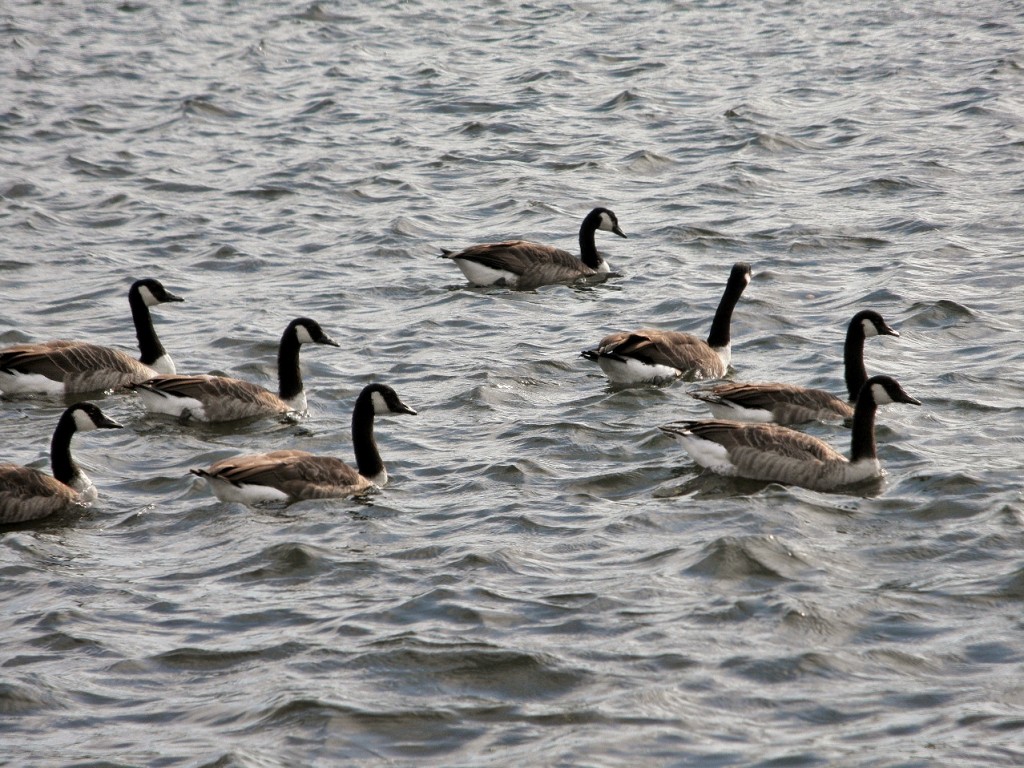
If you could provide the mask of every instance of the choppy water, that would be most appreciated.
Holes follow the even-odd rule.
[[[344,347],[302,353],[313,414],[304,424],[192,428],[145,416],[131,397],[105,397],[102,408],[129,428],[77,437],[74,451],[103,494],[91,511],[0,532],[0,763],[7,765],[284,766],[307,765],[1019,765],[1024,759],[1024,501],[1022,495],[1024,112],[1024,10],[1018,2],[493,3],[26,3],[0,5],[0,343],[71,336],[132,347],[125,293],[133,278],[156,276],[188,302],[155,310],[160,336],[183,372],[223,371],[273,386],[276,340],[292,316],[314,316]],[[703,412],[682,386],[616,391],[577,353],[609,331],[651,324],[705,333],[732,261],[749,260],[756,273],[733,322],[735,377],[841,388],[840,347],[849,316],[875,307],[904,335],[868,342],[868,370],[894,373],[925,406],[885,408],[878,430],[887,483],[868,498],[728,480],[702,473],[656,425]],[[377,429],[393,483],[370,499],[255,510],[217,503],[188,469],[242,451],[295,446],[350,458],[349,417],[356,392],[370,380],[390,382],[420,416],[383,420]],[[593,289],[551,287],[528,293],[471,289],[438,249],[517,235],[574,248],[579,219],[597,203],[613,207],[630,239],[599,240],[621,277]],[[37,400],[0,402],[3,458],[46,467],[49,435],[63,404]],[[844,430],[818,424],[809,430],[846,448]]]

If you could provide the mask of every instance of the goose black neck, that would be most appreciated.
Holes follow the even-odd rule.
[[[873,396],[868,392],[864,392],[857,399],[854,411],[851,447],[851,461],[857,461],[863,459],[872,459],[877,457],[877,452],[875,438],[875,418],[877,406]]]
[[[746,274],[735,269],[730,275],[726,288],[715,314],[707,340],[708,346],[714,348],[723,348],[729,345],[731,338],[730,331],[733,312],[746,286]]]
[[[303,385],[299,363],[300,343],[294,328],[290,325],[285,331],[281,339],[278,352],[278,363],[279,397],[288,402],[303,392]]]
[[[850,402],[855,402],[864,384],[868,379],[864,361],[864,353],[865,337],[862,323],[858,321],[850,324],[844,346],[844,375]]]
[[[129,300],[139,348],[141,353],[140,362],[146,365],[151,365],[166,354],[165,350],[156,334],[149,308],[138,290],[132,289],[129,294]]]
[[[597,270],[600,264],[600,257],[595,242],[595,233],[598,227],[598,219],[588,215],[584,220],[579,231],[579,242],[581,258],[582,262],[591,269]]]
[[[51,467],[54,478],[63,483],[70,486],[80,471],[71,454],[70,447],[71,439],[77,430],[73,414],[66,412],[59,420],[51,441]]]
[[[360,475],[367,478],[377,477],[385,469],[374,437],[374,408],[371,393],[363,392],[356,401],[352,419],[352,437],[357,466]]]

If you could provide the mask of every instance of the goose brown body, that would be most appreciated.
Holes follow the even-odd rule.
[[[867,377],[864,361],[864,343],[866,338],[878,335],[900,336],[878,313],[872,310],[863,310],[854,315],[848,325],[844,349],[844,375],[849,397],[848,401],[825,390],[782,383],[750,383],[722,382],[690,392],[691,396],[706,403],[716,418],[734,420],[783,424],[795,424],[815,420],[830,421],[851,419],[854,414],[853,404]]]
[[[584,358],[597,362],[613,384],[626,385],[666,381],[684,377],[697,379],[719,378],[725,375],[731,360],[731,337],[730,328],[733,311],[751,277],[750,265],[737,262],[732,268],[723,295],[717,308],[707,340],[703,340],[689,333],[645,328],[633,331],[618,332],[605,336],[594,349],[584,350],[581,354]]]
[[[531,290],[543,285],[575,282],[582,280],[598,280],[606,278],[610,269],[598,252],[594,240],[594,233],[598,230],[610,231],[619,236],[625,238],[614,213],[606,208],[594,208],[581,223],[579,238],[581,254],[577,256],[553,246],[522,240],[514,240],[474,245],[459,251],[442,250],[442,257],[453,260],[471,282],[478,285],[497,285],[520,290]]]
[[[357,399],[352,418],[352,436],[357,470],[336,457],[316,455],[302,450],[278,450],[265,453],[244,455],[218,461],[206,469],[192,469],[192,473],[206,479],[215,495],[223,501],[235,501],[249,504],[270,501],[295,501],[311,499],[338,498],[358,494],[387,482],[387,474],[373,434],[374,416],[386,413],[415,415],[416,411],[404,404],[392,388],[381,384],[371,384],[364,388]]]
[[[0,388],[9,394],[31,393],[68,394],[116,389],[138,383],[160,373],[175,373],[174,364],[160,342],[153,325],[149,307],[166,302],[179,302],[184,300],[168,291],[157,279],[143,279],[135,282],[129,289],[129,301],[141,356],[136,359],[119,349],[76,340],[57,340],[16,345],[0,350]]]
[[[121,428],[120,424],[110,419],[93,403],[83,402],[70,406],[61,414],[51,440],[50,453],[52,477],[34,468],[10,463],[0,463],[0,524],[16,523],[39,519],[79,506],[85,506],[98,496],[95,487],[73,459],[70,450],[71,438],[79,431]]]
[[[720,474],[801,486],[815,490],[831,490],[879,476],[883,473],[877,457],[874,430],[877,405],[896,402],[920,405],[919,401],[907,394],[896,380],[888,376],[874,376],[865,383],[858,397],[853,420],[850,458],[845,456],[821,440],[789,428],[773,424],[750,424],[723,420],[683,421],[664,425],[660,429],[678,439],[698,464]]]
[[[148,410],[205,422],[220,422],[260,417],[280,416],[304,412],[306,408],[305,392],[299,365],[299,351],[302,344],[313,343],[339,347],[338,343],[328,336],[317,322],[309,318],[296,318],[289,323],[282,335],[278,355],[278,370],[279,388],[276,394],[258,385],[231,377],[208,375],[165,375],[153,377],[135,386]]]

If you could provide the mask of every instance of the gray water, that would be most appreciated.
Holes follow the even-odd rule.
[[[1024,442],[1021,437],[1024,303],[1024,9],[1019,2],[714,2],[447,3],[7,2],[0,6],[0,344],[71,336],[133,349],[125,292],[135,278],[154,276],[187,301],[154,309],[158,331],[182,372],[224,372],[274,387],[276,340],[293,316],[314,316],[343,346],[302,352],[311,413],[303,423],[191,427],[146,415],[131,396],[95,395],[126,430],[78,436],[73,450],[102,493],[91,510],[0,531],[0,764],[23,766],[637,766],[841,766],[1020,765],[1024,760]],[[841,346],[847,320],[861,308],[876,308],[903,336],[868,340],[868,370],[895,374],[923,407],[889,406],[879,414],[878,442],[886,482],[864,495],[819,493],[700,472],[658,424],[706,414],[682,384],[615,391],[579,353],[607,332],[649,325],[706,333],[731,263],[744,260],[755,275],[734,316],[734,379],[797,382],[841,391]],[[389,382],[420,415],[380,420],[377,431],[392,483],[371,498],[253,509],[217,502],[189,469],[241,452],[294,447],[351,458],[349,421],[355,394],[369,381]],[[618,277],[594,288],[548,287],[525,293],[471,288],[438,249],[518,236],[573,248],[580,219],[598,203],[614,209],[629,240],[598,234]],[[0,403],[1,458],[47,469],[49,437],[64,402],[9,398]],[[807,430],[846,450],[843,428],[812,424]]]

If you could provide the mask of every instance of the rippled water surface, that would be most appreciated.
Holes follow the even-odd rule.
[[[191,427],[145,415],[133,397],[101,394],[103,408],[127,429],[79,436],[73,447],[102,494],[91,510],[0,531],[0,764],[35,766],[557,765],[832,766],[1020,765],[1024,760],[1024,440],[1024,266],[1024,8],[1015,2],[474,3],[11,2],[0,6],[0,344],[70,336],[133,348],[125,292],[135,278],[155,276],[187,301],[154,309],[161,338],[183,372],[221,371],[274,387],[276,341],[291,317],[311,315],[343,345],[302,352],[312,412],[304,423]],[[615,391],[579,352],[609,331],[649,325],[706,333],[731,263],[744,260],[755,275],[734,316],[734,379],[791,381],[840,390],[844,325],[859,308],[876,308],[903,336],[868,341],[868,370],[895,374],[924,407],[888,406],[879,415],[878,443],[888,478],[865,495],[825,494],[702,473],[656,425],[705,413],[684,384]],[[355,395],[368,381],[390,382],[419,416],[381,419],[377,430],[392,484],[367,499],[252,509],[217,502],[190,469],[239,452],[295,447],[351,458],[349,420]],[[529,293],[470,288],[438,249],[515,236],[573,247],[582,215],[599,203],[614,209],[629,240],[598,234],[618,277],[594,288],[548,287]],[[63,402],[9,398],[0,402],[1,458],[46,468],[49,437]],[[814,424],[807,429],[845,450],[848,431]]]

